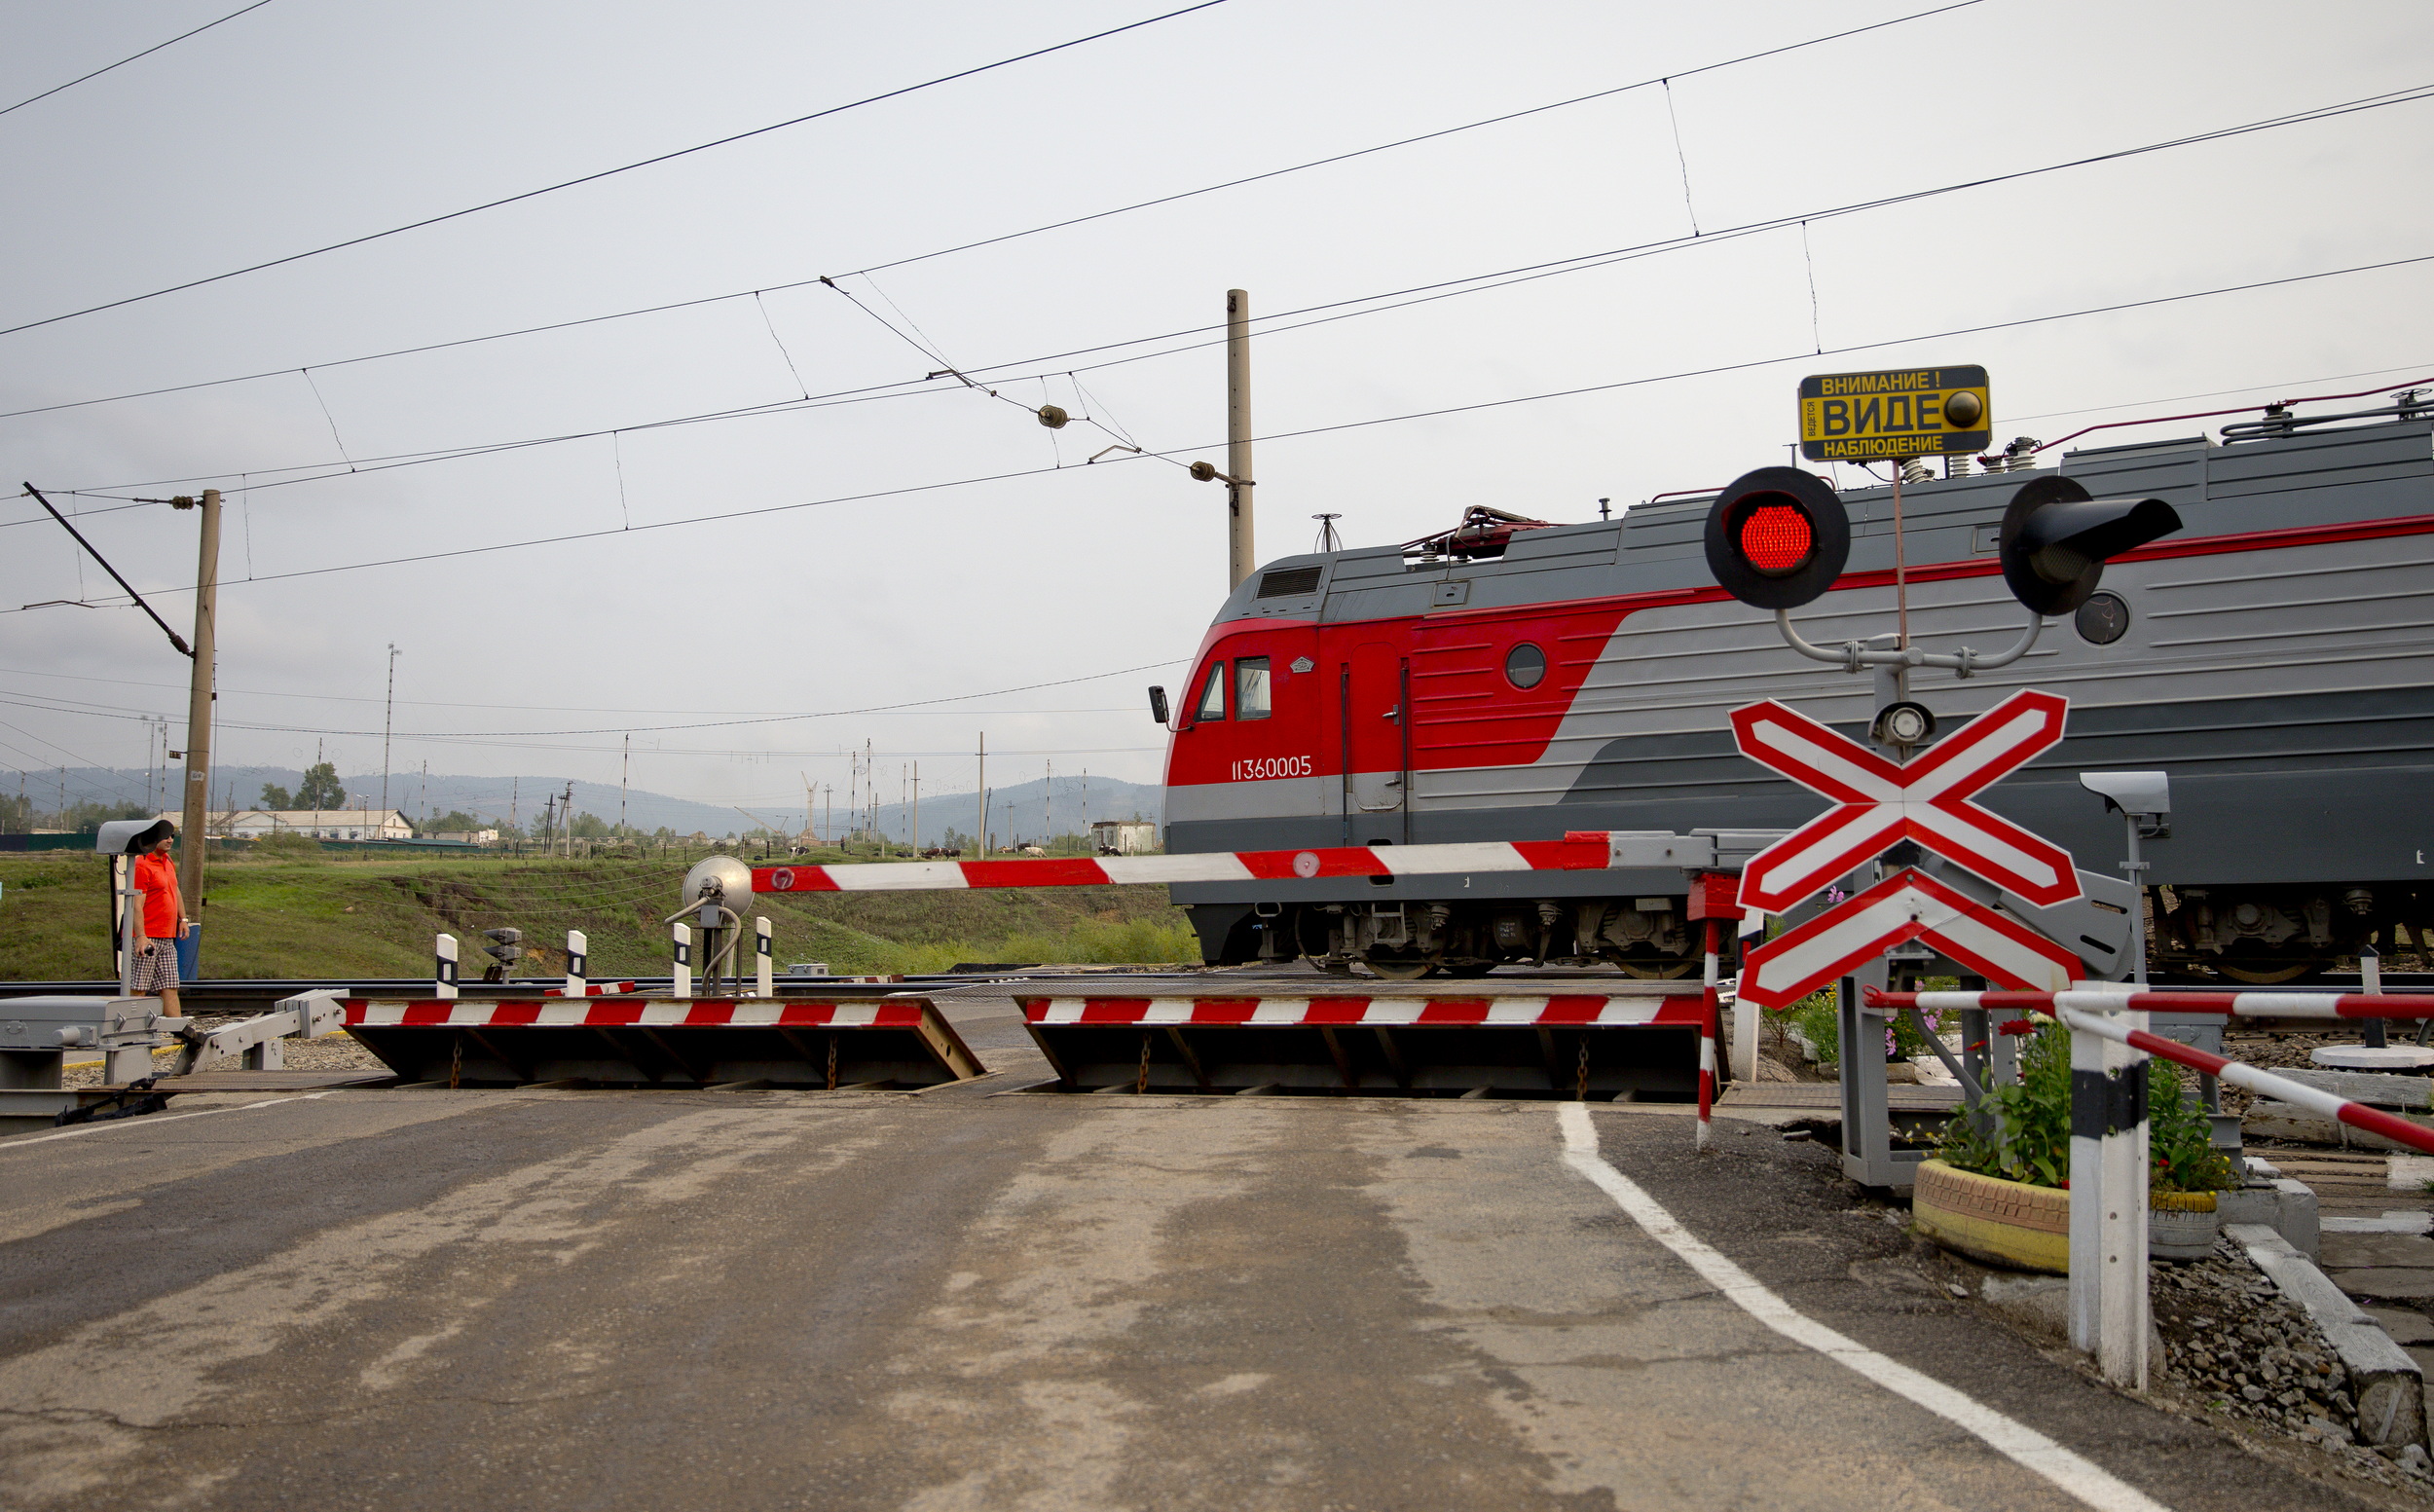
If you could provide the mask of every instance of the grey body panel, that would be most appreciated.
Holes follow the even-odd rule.
[[[2090,645],[2067,622],[2048,622],[2034,652],[2010,668],[1963,682],[1938,671],[1915,674],[1911,692],[1950,726],[2024,685],[2071,698],[2070,737],[2044,760],[1990,790],[1982,801],[2103,868],[2118,861],[2121,823],[2075,782],[2081,769],[2159,766],[2172,774],[2173,836],[2151,846],[2152,881],[2186,884],[2423,881],[2434,829],[2434,534],[2387,534],[2113,564],[2103,586],[2129,604],[2130,629],[2111,645]],[[1874,708],[1870,680],[1794,656],[1762,612],[1726,601],[1640,608],[1622,618],[1543,755],[1532,764],[1415,773],[1410,841],[1555,839],[1567,830],[1792,827],[1822,812],[1826,802],[1736,755],[1725,719],[1731,708],[1771,697],[1856,735]],[[2201,438],[2069,454],[2060,469],[2098,496],[2159,496],[2183,515],[2182,540],[2434,515],[2434,426],[2419,419],[2216,446]],[[1464,582],[1462,611],[1711,586],[1700,541],[1708,498],[1634,508],[1623,521],[1522,533],[1502,559],[1412,566],[1392,548],[1288,560],[1326,568],[1320,592],[1280,605],[1256,599],[1256,575],[1230,600],[1221,620],[1273,613],[1328,624],[1430,613],[1443,582]],[[2003,649],[2026,623],[1997,575],[1932,576],[1942,564],[1990,564],[2003,508],[2032,472],[1936,481],[1903,490],[1906,560],[1931,577],[1909,589],[1913,633],[1929,649]],[[1194,851],[1340,844],[1335,777],[1169,788],[1169,849]],[[1176,887],[1179,904],[1601,895],[1658,888],[1659,876],[1554,873],[1467,878]],[[1892,628],[1891,588],[1842,588],[1793,615],[1810,640],[1826,644]],[[1889,491],[1845,494],[1853,524],[1852,574],[1891,569]],[[1352,840],[1402,839],[1403,814],[1353,815]]]

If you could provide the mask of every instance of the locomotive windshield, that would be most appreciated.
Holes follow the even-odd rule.
[[[1271,712],[1270,678],[1270,662],[1268,657],[1240,657],[1236,662],[1235,718],[1246,720],[1268,719]]]
[[[1225,684],[1226,663],[1219,661],[1212,664],[1207,675],[1199,701],[1194,717],[1195,722],[1221,721],[1225,719]]]

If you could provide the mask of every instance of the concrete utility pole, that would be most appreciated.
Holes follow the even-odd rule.
[[[211,735],[213,716],[217,571],[220,532],[221,494],[211,488],[202,493],[199,560],[186,758],[186,776],[181,828],[185,843],[180,860],[179,887],[186,907],[199,913],[203,902],[208,806]]]
[[[385,706],[385,716],[382,806],[384,813],[384,827],[388,806],[388,784],[391,761],[390,751],[393,725],[394,664],[399,651],[394,643],[389,643],[387,650],[387,691]]]
[[[1247,292],[1235,289],[1227,294],[1228,431],[1229,518],[1229,588],[1238,586],[1256,569],[1253,517],[1252,424],[1250,399],[1249,310]]]
[[[912,764],[911,789],[911,845],[917,860],[920,852],[920,838],[918,806],[920,779],[917,759]]]
[[[565,831],[567,859],[572,860],[573,855],[572,827],[572,784],[571,780],[566,784],[564,799],[560,807],[560,818]]]
[[[984,860],[988,854],[987,845],[988,830],[987,814],[987,787],[985,781],[985,733],[981,732],[978,738],[978,768],[977,786],[981,797],[978,828],[979,831],[976,839],[977,857]]]

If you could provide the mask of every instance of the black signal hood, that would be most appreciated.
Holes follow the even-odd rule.
[[[2000,528],[1999,556],[2005,580],[2018,603],[2042,616],[2072,613],[2095,591],[2107,561],[2180,530],[2183,523],[2171,505],[2157,498],[2094,499],[2082,485],[2067,477],[2052,475],[2030,481],[2011,499]]]

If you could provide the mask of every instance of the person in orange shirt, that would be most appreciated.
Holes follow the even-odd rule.
[[[165,818],[129,839],[126,853],[135,858],[131,885],[142,893],[142,942],[138,949],[132,975],[132,991],[137,995],[158,995],[163,1001],[162,1017],[181,1017],[175,941],[185,937],[190,925],[183,909],[175,864],[170,858],[177,835],[174,824]]]

